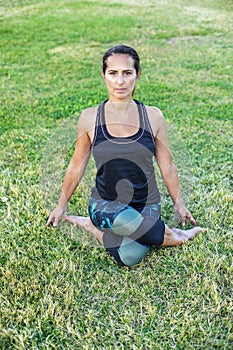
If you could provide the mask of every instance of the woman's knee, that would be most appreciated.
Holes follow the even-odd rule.
[[[113,232],[117,235],[128,237],[129,236],[136,231],[141,224],[143,220],[142,216],[139,212],[132,208],[127,208],[123,210],[116,216],[116,217],[113,222],[112,227]]]
[[[150,246],[142,244],[127,237],[124,237],[121,245],[118,249],[118,252],[120,259],[124,265],[130,267],[139,264],[145,256],[146,256],[150,249]]]
[[[103,234],[103,240],[104,246],[108,252],[115,260],[118,264],[122,266],[126,266],[130,267],[136,265],[142,261],[142,260],[147,254],[150,249],[150,245],[139,242],[132,239],[128,237],[124,237],[116,235],[111,232]]]

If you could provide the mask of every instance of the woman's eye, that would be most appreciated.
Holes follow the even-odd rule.
[[[125,73],[127,74],[125,75],[131,75],[133,73],[130,71]]]

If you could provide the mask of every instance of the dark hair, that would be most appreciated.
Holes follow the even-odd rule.
[[[128,55],[132,57],[134,61],[134,67],[136,71],[137,75],[141,69],[140,66],[140,60],[138,54],[134,48],[124,45],[116,45],[108,50],[104,55],[103,58],[103,65],[102,69],[103,73],[105,73],[107,66],[107,59],[111,56],[115,54],[123,54]]]

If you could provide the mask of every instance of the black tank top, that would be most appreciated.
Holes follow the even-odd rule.
[[[105,104],[107,101],[102,102],[98,107],[94,137],[92,145],[92,150],[97,169],[95,186],[92,190],[92,197],[110,201],[120,201],[121,203],[128,204],[136,208],[141,208],[151,204],[160,204],[160,195],[157,187],[154,173],[153,158],[155,154],[155,143],[145,106],[140,101],[134,100],[138,108],[140,122],[140,126],[138,130],[134,135],[127,137],[115,137],[110,134],[107,129],[105,119]]]

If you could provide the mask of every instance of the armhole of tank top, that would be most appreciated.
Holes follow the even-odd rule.
[[[152,140],[155,146],[155,138],[153,134],[153,133],[149,119],[146,109],[146,106],[142,103],[141,102],[141,106],[143,113],[144,117],[145,125],[148,129],[151,135],[152,139]]]
[[[102,104],[101,102],[98,107],[96,117],[95,124],[95,128],[94,135],[91,147],[92,150],[93,148],[94,147],[97,136],[98,131],[98,127],[100,124],[100,111]]]

